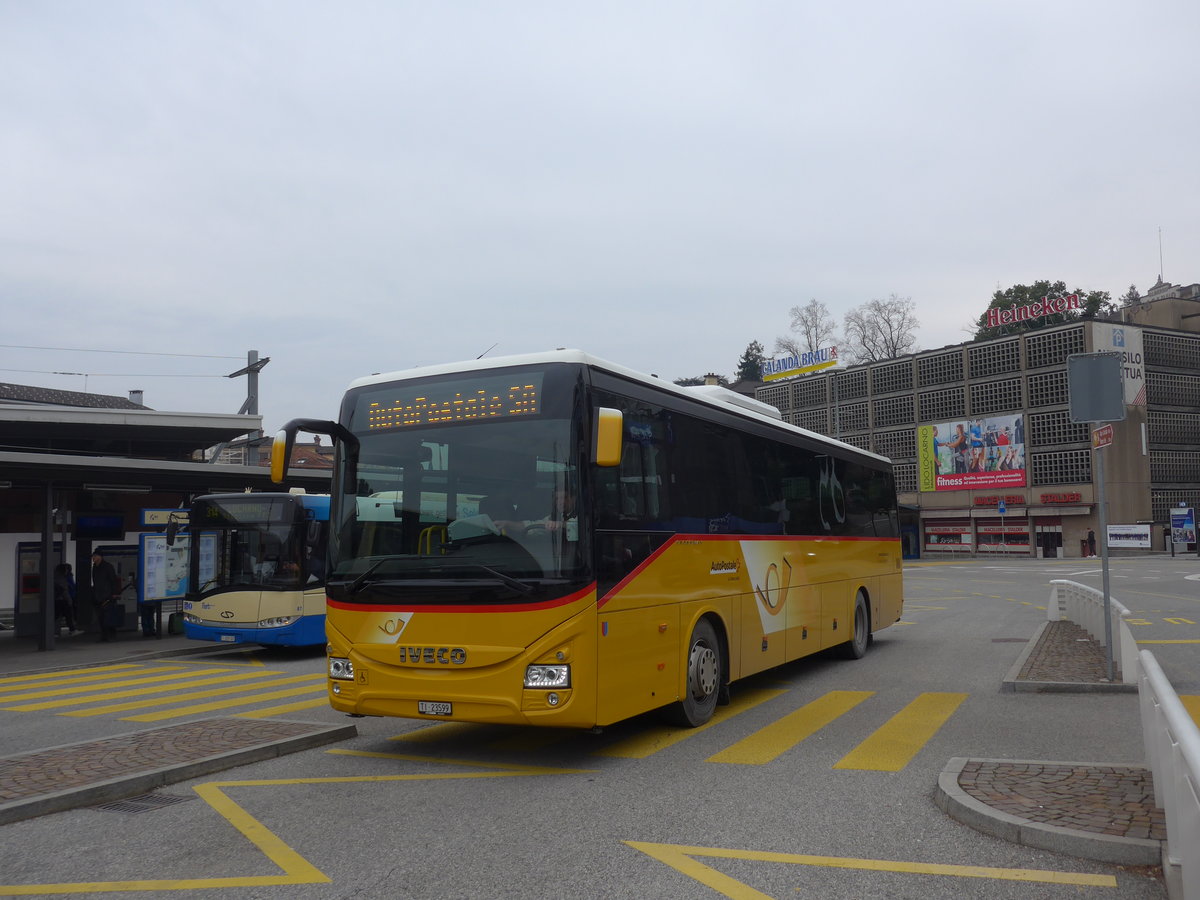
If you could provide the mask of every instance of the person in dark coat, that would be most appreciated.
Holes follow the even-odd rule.
[[[115,640],[117,629],[117,608],[121,587],[119,578],[113,566],[104,559],[101,550],[95,549],[92,555],[92,581],[93,597],[102,641]]]
[[[64,619],[70,636],[78,633],[74,612],[73,595],[69,576],[70,568],[67,564],[60,564],[55,567],[53,578],[55,617]]]

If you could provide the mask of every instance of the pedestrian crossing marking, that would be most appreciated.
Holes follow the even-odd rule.
[[[255,718],[266,718],[277,715],[281,715],[299,711],[321,707],[329,707],[329,702],[326,695],[316,699],[302,701],[234,714],[234,717]]]
[[[63,713],[61,715],[72,717],[89,717],[171,704],[187,700],[196,700],[214,697],[229,697],[234,694],[244,694],[264,688],[277,687],[309,681],[318,676],[306,675],[242,683],[221,688],[199,691],[191,691],[166,697],[150,698]],[[235,676],[225,676],[224,680],[239,679],[243,681],[257,676],[239,673]],[[238,701],[243,704],[253,701],[254,695]]]
[[[173,718],[177,718],[245,705],[263,700],[280,699],[318,691],[325,692],[326,686],[322,684],[252,695],[247,697],[223,700],[178,709],[174,709],[134,716],[123,717],[121,721],[148,722],[155,722]],[[326,676],[323,672],[295,680],[319,679],[323,682]]]
[[[712,718],[705,724],[695,728],[660,726],[649,728],[597,751],[593,755],[609,757],[638,759],[645,758],[670,746],[701,733],[737,715],[788,692],[775,689],[758,689],[738,693],[736,700],[733,704],[717,708]]]
[[[547,728],[528,728],[513,733],[506,737],[488,743],[490,749],[502,752],[527,753],[537,752],[562,741],[564,737],[563,729]]]
[[[100,677],[106,677],[106,673],[136,668],[134,664],[128,664],[99,667],[92,667],[85,669],[73,669],[47,673],[38,673],[18,676],[0,677],[0,687],[17,684],[34,683],[41,681],[64,683],[69,680],[88,680],[91,676]]]
[[[920,695],[837,763],[833,768],[895,772],[902,770],[943,725],[967,697],[967,693],[944,693],[928,692]]]
[[[874,691],[832,691],[779,719],[709,758],[709,762],[756,765],[769,763],[873,695]]]
[[[190,678],[206,674],[220,675],[229,678],[238,677],[223,669],[210,669],[183,673],[72,687],[59,690],[43,690],[21,695],[0,696],[0,701],[8,702],[46,697],[61,698],[56,700],[3,708],[16,711],[34,711],[84,703],[99,699],[110,699],[126,696],[141,696],[147,693],[163,692],[191,686],[193,682],[182,681],[177,682],[173,679]],[[107,691],[98,695],[95,691],[126,686],[131,689],[121,691]]]
[[[481,726],[472,723],[458,722],[450,722],[431,725],[388,738],[389,740],[416,743],[433,743],[452,739],[458,736],[464,737],[471,732],[478,733]]]

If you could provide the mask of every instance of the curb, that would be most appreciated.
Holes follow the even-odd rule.
[[[1038,645],[1043,634],[1050,624],[1049,620],[1042,622],[1004,678],[1001,687],[1001,692],[1008,693],[1016,692],[1021,693],[1137,693],[1138,687],[1136,683],[1113,682],[1060,682],[1036,681],[1019,677],[1026,663]]]
[[[976,830],[1023,846],[1081,857],[1114,864],[1156,866],[1161,864],[1165,847],[1163,841],[1098,834],[1030,821],[992,808],[966,793],[959,785],[958,778],[967,762],[1001,762],[1036,765],[1098,765],[1075,763],[1051,763],[1037,761],[952,758],[940,774],[934,800],[937,806],[951,818]]]
[[[353,724],[329,726],[307,723],[292,723],[307,726],[311,729],[305,733],[271,740],[174,764],[166,764],[152,770],[118,777],[25,799],[0,803],[0,825],[62,811],[134,797],[150,792],[160,787],[240,766],[356,737],[358,728]],[[49,751],[82,747],[97,741],[83,741],[18,755],[12,759]],[[140,732],[133,732],[113,738],[134,737]]]

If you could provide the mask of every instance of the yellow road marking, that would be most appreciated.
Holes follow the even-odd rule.
[[[45,680],[47,684],[56,683],[66,683],[78,680],[86,680],[107,677],[106,673],[137,668],[134,664],[122,664],[109,666],[66,670],[58,672],[33,674],[0,678],[0,686],[17,684],[34,685]]]
[[[291,697],[320,690],[325,691],[325,684],[317,686],[309,686],[265,693],[195,705],[178,709],[167,710],[155,713],[148,713],[136,716],[122,717],[122,721],[149,722],[159,721],[239,706],[243,706],[260,701]],[[311,676],[324,680],[325,674]]]
[[[760,765],[770,762],[873,695],[874,691],[832,691],[779,719],[709,758],[708,762]]]
[[[471,732],[477,732],[483,727],[477,724],[460,722],[450,722],[431,725],[391,737],[387,740],[417,743],[432,743],[444,741],[463,736]]]
[[[5,709],[17,711],[47,710],[69,706],[77,706],[98,701],[120,699],[126,697],[144,697],[149,694],[159,694],[172,692],[180,689],[244,679],[256,676],[240,673],[218,675],[210,678],[202,678],[191,681],[156,685],[148,687],[141,687],[120,691],[110,691],[70,697],[28,705],[9,707]],[[147,706],[165,702],[160,699],[147,700]],[[192,675],[203,674],[206,670],[200,670]],[[211,670],[225,673],[228,670]],[[106,707],[101,711],[112,711]],[[168,698],[168,703],[175,698]]]
[[[243,694],[261,689],[308,682],[319,676],[307,675],[256,681],[207,690],[186,692],[163,698],[158,697],[67,712],[59,715],[74,717],[89,717],[165,705],[188,700],[194,700],[212,697],[229,697],[234,694]],[[236,679],[245,681],[260,677],[254,673],[238,673],[234,675],[197,682],[197,686],[205,682],[218,683]]]
[[[309,709],[321,707],[329,707],[329,701],[327,695],[316,699],[302,701],[256,710],[234,714],[234,717],[241,717],[254,719],[263,718]]]
[[[222,659],[203,660],[203,659],[192,662],[187,660],[177,660],[181,663],[187,663],[195,665],[216,664],[243,667],[264,667],[267,665],[260,660],[250,655],[250,651],[243,651],[241,655],[247,656],[247,661],[241,662],[229,661]],[[225,655],[223,654],[213,654],[216,655]]]
[[[967,697],[967,693],[940,693],[928,692],[920,695],[835,765],[834,769],[846,769],[884,771],[900,771],[933,736]]]
[[[536,752],[562,742],[567,738],[573,736],[572,732],[561,729],[547,728],[526,728],[515,732],[506,737],[487,742],[487,746],[491,749],[503,752]]]
[[[280,875],[67,883],[20,885],[0,885],[0,896],[29,896],[51,894],[92,894],[160,890],[189,890],[325,883],[332,883],[329,878],[247,812],[225,793],[225,789],[243,787],[399,782],[475,778],[523,777],[541,775],[580,774],[586,771],[545,767],[520,767],[471,762],[448,761],[410,757],[416,761],[498,769],[494,771],[404,775],[360,776],[209,782],[195,787],[196,793],[282,871]]]
[[[1181,695],[1180,699],[1185,708],[1193,720],[1200,726],[1200,696],[1194,695]]]
[[[363,751],[336,749],[325,751],[331,755],[339,755],[459,766],[471,768],[501,769],[501,773],[451,773],[437,776],[423,775],[389,776],[346,776],[342,781],[353,782],[365,779],[400,780],[423,780],[468,777],[495,777],[499,774],[587,774],[597,770],[550,767],[512,763],[485,762],[476,760],[451,759],[408,754],[401,754],[376,751]],[[318,781],[338,781],[337,777],[328,779],[314,779]],[[278,783],[293,783],[290,779]]]
[[[38,690],[24,690],[18,694],[6,694],[0,697],[0,703],[14,703],[29,700],[35,700],[39,697],[60,697],[69,694],[85,694],[89,691],[102,690],[108,688],[124,688],[129,685],[138,684],[147,684],[175,678],[190,678],[193,673],[176,670],[172,668],[164,668],[152,674],[144,668],[136,672],[125,672],[120,679],[112,683],[104,677],[73,680],[75,682],[50,685],[28,685]],[[223,668],[210,668],[209,672],[224,672]],[[169,672],[174,674],[158,674],[158,672]],[[134,674],[139,677],[133,679]]]
[[[1114,876],[1081,872],[1064,872],[1030,869],[1016,869],[823,856],[663,844],[634,841],[624,841],[627,845],[642,852],[732,900],[774,900],[767,895],[698,861],[694,857],[744,860],[830,868],[1011,881],[1077,886],[1118,887]]]
[[[593,753],[597,756],[636,759],[644,758],[700,733],[758,705],[787,692],[774,689],[760,689],[738,693],[736,703],[718,708],[709,722],[696,728],[671,727],[667,726],[649,728],[630,737],[616,742]]]

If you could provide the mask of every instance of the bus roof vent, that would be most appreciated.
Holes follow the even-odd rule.
[[[696,385],[685,388],[714,402],[723,403],[739,407],[774,419],[781,420],[782,416],[779,410],[774,406],[717,385]]]

